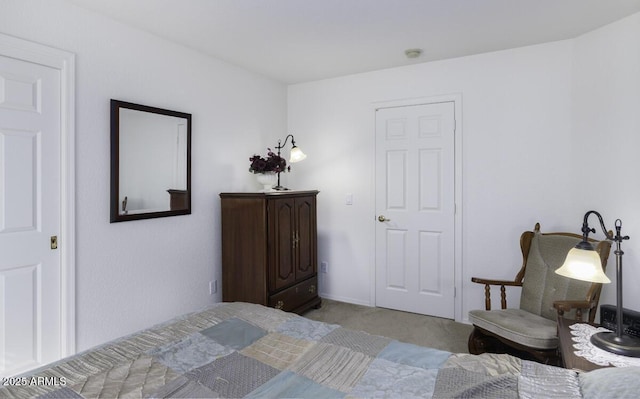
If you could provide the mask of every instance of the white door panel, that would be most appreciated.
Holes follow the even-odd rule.
[[[0,375],[10,375],[59,359],[61,348],[61,266],[59,251],[51,249],[51,237],[60,234],[60,183],[61,91],[60,70],[0,55]]]
[[[376,223],[376,305],[402,310],[450,318],[454,318],[455,186],[455,119],[453,102],[377,109],[376,114],[376,207],[379,214],[387,220]]]

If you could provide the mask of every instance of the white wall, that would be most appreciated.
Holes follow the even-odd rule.
[[[289,86],[288,109],[289,128],[309,155],[293,175],[296,183],[320,189],[319,204],[320,261],[329,261],[329,273],[321,276],[321,294],[330,298],[372,305],[371,291],[374,261],[374,235],[376,208],[373,200],[374,122],[372,102],[426,97],[452,93],[462,93],[463,186],[462,287],[462,319],[472,309],[482,305],[482,288],[469,282],[471,276],[512,278],[520,263],[518,235],[539,220],[544,231],[569,231],[579,233],[584,213],[591,209],[599,210],[605,218],[607,228],[612,229],[616,218],[624,220],[623,233],[632,237],[624,243],[624,303],[627,308],[640,309],[640,292],[636,289],[640,276],[640,200],[640,188],[636,178],[640,165],[637,149],[640,145],[640,13],[572,40]],[[615,303],[615,283],[604,287],[601,303]],[[615,257],[611,255],[607,274],[615,280]],[[519,290],[510,290],[509,303],[517,307]],[[354,206],[345,206],[344,200],[347,193],[354,193]]]
[[[287,90],[279,84],[70,5],[63,0],[2,0],[0,7],[0,32],[77,53],[76,107],[77,149],[77,337],[80,350],[220,299],[208,295],[208,280],[220,278],[219,191],[259,189],[248,171],[248,156],[274,146],[276,138],[284,138],[287,111],[289,130],[309,158],[293,167],[292,175],[282,177],[290,188],[319,188],[319,259],[330,264],[321,288],[324,296],[370,305],[376,207],[373,201],[373,102],[460,93],[463,99],[463,287],[462,315],[482,302],[482,288],[468,282],[473,275],[510,279],[520,262],[517,236],[540,220],[545,231],[579,229],[584,210],[595,207],[608,218],[622,217],[631,240],[625,243],[627,287],[624,298],[628,307],[640,309],[640,295],[634,288],[639,276],[637,261],[640,252],[637,201],[640,191],[632,175],[640,166],[635,153],[638,142],[640,17],[636,15],[575,40],[554,43],[290,86]],[[109,98],[193,113],[193,214],[188,216],[109,224]],[[605,287],[602,302],[613,303],[613,287]],[[597,182],[601,188],[587,192],[583,182]],[[354,206],[344,205],[345,194],[353,193]],[[591,167],[586,176],[582,167]]]
[[[602,213],[607,229],[614,229],[614,220],[620,218],[623,223],[622,234],[630,236],[630,240],[622,243],[623,256],[623,293],[624,307],[640,311],[640,293],[638,286],[640,279],[640,186],[638,177],[640,169],[640,36],[640,14],[636,14],[576,39],[574,45],[573,80],[573,124],[572,143],[573,147],[574,203],[572,219],[576,230],[580,228],[584,211],[594,209]],[[607,272],[613,283],[604,287],[601,302],[615,304],[615,257],[611,255]],[[603,237],[596,217],[592,216],[589,221],[598,231],[597,237]]]
[[[483,287],[470,283],[471,276],[513,278],[520,265],[519,234],[539,221],[544,231],[575,229],[569,183],[572,177],[572,160],[566,155],[571,146],[571,89],[572,41],[562,41],[548,44],[355,75],[290,86],[288,90],[288,108],[289,130],[309,156],[292,175],[296,183],[319,189],[319,260],[329,262],[329,273],[321,276],[321,295],[356,303],[370,304],[374,262],[374,235],[376,208],[373,195],[374,135],[374,102],[461,93],[463,111],[462,126],[463,154],[462,189],[463,203],[458,205],[463,217],[462,238],[463,285],[457,290],[462,296],[462,309],[457,309],[458,317],[466,318],[467,311],[482,305]],[[348,206],[344,203],[346,193],[353,193],[354,205]],[[520,293],[514,289],[510,296],[517,303]]]
[[[254,190],[260,188],[248,172],[249,156],[256,152],[262,152],[286,131],[286,88],[282,85],[76,7],[62,0],[1,0],[0,5],[0,32],[76,53],[76,107],[77,301],[77,345],[79,350],[140,329],[220,299],[220,295],[209,296],[208,281],[220,278],[219,191]],[[192,180],[192,215],[109,224],[109,102],[111,98],[185,112],[193,114]]]

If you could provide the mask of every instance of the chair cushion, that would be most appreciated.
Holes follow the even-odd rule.
[[[552,349],[558,347],[557,328],[556,322],[520,309],[487,310],[473,310],[469,312],[469,320],[476,326],[516,343],[529,347],[540,349]]]
[[[520,309],[543,317],[555,322],[557,313],[552,303],[557,300],[585,300],[592,283],[569,278],[556,274],[555,270],[563,264],[569,250],[581,240],[577,238],[559,235],[544,235],[536,232],[532,240],[526,267],[520,301]]]

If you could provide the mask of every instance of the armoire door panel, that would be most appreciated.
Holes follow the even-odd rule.
[[[295,232],[295,209],[293,199],[286,199],[279,199],[271,201],[271,207],[272,211],[269,214],[269,223],[271,231],[269,238],[275,240],[269,247],[274,250],[270,257],[272,264],[270,268],[270,289],[277,290],[285,287],[295,282],[294,236]]]
[[[315,245],[316,241],[315,213],[315,204],[309,199],[297,199],[296,202],[297,231],[296,236],[296,251],[297,255],[296,270],[296,278],[299,280],[310,276],[314,274],[316,270],[316,250]]]

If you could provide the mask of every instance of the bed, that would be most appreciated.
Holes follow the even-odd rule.
[[[220,303],[89,350],[27,374],[3,379],[0,394],[1,398],[114,398],[118,397],[235,398],[364,398],[385,397],[394,398],[457,397],[543,398],[636,397],[640,384],[640,368],[610,368],[584,373],[538,364],[506,355],[480,355],[458,354],[401,342],[313,320],[253,303]]]

